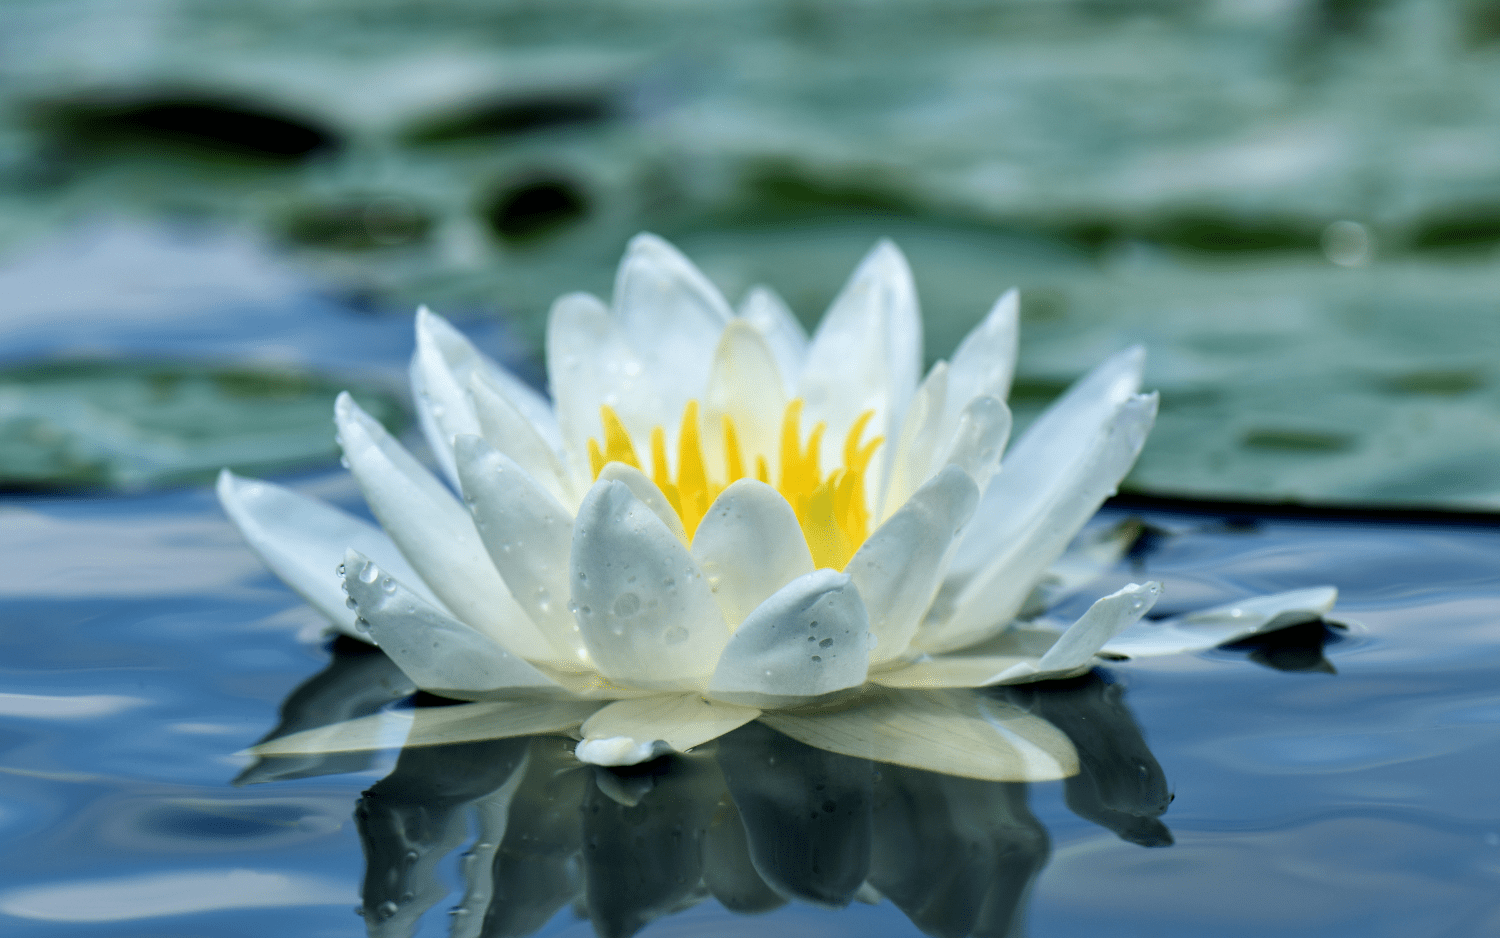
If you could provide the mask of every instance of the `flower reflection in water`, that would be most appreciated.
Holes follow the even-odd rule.
[[[1050,837],[1027,806],[1027,784],[941,774],[817,749],[753,722],[687,755],[674,754],[634,767],[606,768],[582,764],[572,755],[573,739],[563,735],[522,737],[404,748],[392,772],[366,792],[354,812],[368,863],[361,910],[372,936],[413,935],[422,916],[449,896],[438,866],[460,850],[465,892],[454,913],[452,935],[491,938],[532,934],[570,905],[603,936],[625,935],[710,897],[732,912],[754,915],[796,900],[828,908],[887,899],[928,935],[1012,935],[1019,924],[1032,882],[1049,857]],[[1173,837],[1160,819],[1171,798],[1168,782],[1108,673],[1097,671],[1069,681],[961,692],[995,713],[1023,712],[1047,724],[1076,751],[1076,770],[1064,781],[1067,804],[1076,814],[1142,846],[1168,846]],[[332,665],[290,695],[272,737],[374,711],[403,689],[402,675],[380,654],[340,641]],[[359,770],[368,752],[263,756],[239,778],[244,783]],[[454,709],[419,705],[418,712]]]

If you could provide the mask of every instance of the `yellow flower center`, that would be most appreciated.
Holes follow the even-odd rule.
[[[804,445],[799,431],[803,400],[793,399],[783,413],[775,487],[794,509],[816,566],[842,570],[869,534],[870,511],[865,486],[867,467],[884,438],[876,437],[861,446],[861,439],[874,410],[864,411],[849,430],[843,448],[843,465],[823,476],[819,467],[819,453],[826,423],[815,424]],[[706,465],[700,432],[698,401],[690,400],[684,409],[678,441],[677,473],[674,480],[667,457],[665,430],[659,425],[651,431],[651,477],[681,519],[689,543],[712,503],[727,486],[747,476],[745,455],[753,456],[753,478],[771,485],[771,460],[764,454],[742,454],[734,421],[726,414],[722,420],[724,474],[721,480],[711,476]],[[619,462],[645,471],[628,434],[613,408],[601,406],[604,446],[594,439],[588,441],[590,463],[595,479],[609,462]]]

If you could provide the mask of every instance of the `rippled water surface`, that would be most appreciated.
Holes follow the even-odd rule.
[[[1154,614],[1175,614],[1243,595],[1331,582],[1341,589],[1335,626],[1313,623],[1245,647],[1112,665],[1074,686],[1013,697],[1068,732],[1086,764],[1079,780],[1028,785],[963,782],[801,750],[741,732],[694,758],[606,781],[573,766],[562,741],[506,741],[462,747],[252,766],[243,751],[284,719],[325,723],[400,701],[410,690],[381,655],[321,641],[318,620],[243,547],[206,489],[106,500],[10,497],[0,508],[0,741],[0,917],[5,935],[304,936],[383,934],[590,934],[583,912],[621,933],[649,918],[644,934],[918,934],[913,918],[935,933],[1004,934],[1006,915],[988,925],[964,904],[1007,887],[1018,927],[1033,935],[1490,935],[1500,926],[1500,812],[1492,781],[1500,740],[1500,529],[1490,525],[1325,517],[1252,520],[1226,511],[1108,510],[1103,522],[1138,513],[1150,526],[1128,563],[1084,591],[1093,596],[1149,575],[1168,590]],[[874,803],[873,873],[886,888],[863,888],[844,911],[764,895],[765,917],[741,918],[704,893],[672,830],[722,831],[723,812],[738,810],[755,851],[778,829],[827,863],[782,890],[833,890],[831,869],[863,869],[870,827],[789,829],[784,799],[821,784],[845,786],[838,805]],[[527,823],[534,848],[558,837],[553,886],[471,875],[474,867],[512,849]],[[923,870],[965,871],[941,838],[979,829],[986,883],[967,887]],[[668,865],[606,888],[588,864],[643,854]],[[295,485],[353,508],[358,498],[338,475],[298,476]],[[484,911],[475,887],[532,890],[511,906],[496,898],[488,919],[446,913],[461,903]],[[1157,823],[1151,787],[1161,778],[1173,799]],[[631,888],[692,878],[648,902]],[[628,833],[668,832],[644,854]],[[583,816],[589,850],[567,846]],[[717,846],[718,868],[745,848]],[[579,899],[576,882],[593,874],[593,893]],[[765,775],[765,759],[780,758],[784,774]],[[357,917],[368,861],[371,883]]]

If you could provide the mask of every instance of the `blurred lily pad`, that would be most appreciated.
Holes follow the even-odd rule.
[[[331,417],[335,396],[347,387],[365,408],[396,433],[406,424],[406,412],[395,394],[371,385],[350,386],[310,372],[280,368],[125,360],[64,360],[29,364],[0,370],[0,486],[12,488],[97,488],[134,489],[208,480],[223,466],[258,474],[313,466],[337,459]]]

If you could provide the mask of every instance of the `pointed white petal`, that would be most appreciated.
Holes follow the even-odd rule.
[[[997,781],[1043,781],[1063,778],[1078,773],[1078,754],[1067,737],[1048,722],[1011,706],[970,692],[944,691],[877,691],[846,708],[827,712],[767,711],[761,721],[807,745],[850,756],[946,774]]]
[[[900,508],[931,474],[935,455],[942,447],[944,440],[941,435],[948,390],[948,367],[945,361],[938,361],[933,366],[915,393],[904,416],[897,444],[890,456],[888,477],[882,499],[879,517],[882,521]]]
[[[756,718],[761,712],[754,708],[706,700],[695,694],[662,694],[638,699],[615,701],[594,714],[582,726],[582,739],[574,753],[580,761],[598,765],[629,765],[649,760],[670,751],[684,752],[727,733]]]
[[[909,267],[898,249],[888,241],[882,241],[868,254],[834,302],[813,336],[798,387],[798,395],[806,401],[805,419],[811,422],[826,421],[829,429],[823,441],[823,466],[838,465],[844,433],[864,410],[875,411],[871,430],[891,441],[900,425],[901,414],[916,388],[922,359],[921,326],[916,294]],[[884,476],[884,456],[871,466],[870,489],[880,492]]]
[[[788,583],[814,570],[814,563],[794,511],[782,495],[766,483],[742,478],[719,495],[693,535],[692,554],[707,578],[730,629],[737,627],[760,604]]]
[[[807,353],[808,337],[805,329],[780,296],[768,286],[756,286],[746,295],[739,308],[739,317],[755,327],[771,348],[780,369],[784,385],[788,387],[795,386]]]
[[[1000,674],[1019,664],[1035,664],[1040,654],[1029,656],[1001,656],[939,655],[923,658],[904,667],[870,674],[870,681],[881,686],[899,689],[916,689],[973,688],[987,686],[998,682]]]
[[[713,353],[721,331],[734,314],[716,287],[676,249],[656,235],[642,233],[631,240],[617,273],[612,312],[626,342],[639,358],[649,377],[657,382],[664,412],[651,422],[666,424],[678,418],[687,399],[698,397],[706,385]],[[634,433],[643,432],[628,421],[626,425]]]
[[[570,564],[571,606],[588,649],[599,671],[618,684],[662,690],[693,690],[704,686],[730,634],[706,580],[680,539],[619,480],[596,483],[582,503],[575,525]]]
[[[728,416],[734,424],[745,468],[753,472],[755,454],[771,455],[778,452],[780,427],[787,400],[778,365],[771,350],[758,331],[742,320],[734,320],[724,329],[717,344],[701,413],[702,437],[705,457],[712,473],[724,466],[723,419]]]
[[[376,559],[383,567],[405,580],[428,602],[438,602],[386,534],[367,522],[341,510],[272,483],[239,477],[224,469],[218,478],[217,493],[223,508],[248,543],[272,571],[344,633],[367,642],[369,638],[355,629],[355,614],[348,607],[336,569],[350,546]]]
[[[1027,429],[1003,461],[1004,481],[990,488],[977,513],[982,522],[971,531],[955,560],[955,574],[976,573],[988,566],[989,560],[1030,529],[1059,488],[1066,485],[1071,470],[1085,461],[1107,429],[1118,420],[1120,407],[1137,394],[1144,365],[1144,350],[1137,346],[1110,358],[1077,382]]]
[[[546,344],[547,368],[569,472],[574,480],[586,484],[591,475],[587,446],[588,438],[603,439],[599,408],[606,403],[613,408],[631,434],[643,440],[667,408],[657,398],[656,388],[641,359],[631,349],[604,304],[590,294],[576,293],[563,296],[554,303],[549,317]]]
[[[864,682],[869,666],[868,617],[863,603],[849,576],[825,568],[800,577],[772,595],[744,620],[726,645],[708,688],[714,699],[753,706],[782,707],[799,705],[821,695],[856,687]]]
[[[351,549],[344,559],[344,587],[370,637],[419,688],[448,697],[471,700],[524,695],[566,697],[567,693],[526,661],[510,653],[485,636],[429,604],[366,557]]]
[[[417,326],[419,346],[425,342],[439,352],[460,388],[465,387],[474,374],[482,375],[488,383],[497,388],[523,416],[554,451],[561,452],[561,439],[551,403],[542,394],[483,354],[461,333],[442,317],[423,308],[419,309]]]
[[[980,494],[974,482],[960,467],[950,465],[915,493],[904,506],[872,533],[846,567],[870,613],[869,629],[877,644],[870,655],[874,666],[903,656],[942,579],[956,537],[973,513]]]
[[[1197,651],[1320,618],[1331,610],[1337,597],[1337,590],[1330,585],[1249,598],[1183,616],[1156,622],[1139,622],[1124,630],[1104,645],[1102,650],[1106,653],[1131,657],[1147,657]]]
[[[606,463],[595,483],[606,482],[620,482],[627,486],[635,497],[648,507],[679,540],[686,542],[687,536],[680,517],[672,507],[658,486],[641,471],[624,463]]]
[[[1156,395],[1142,395],[1125,400],[1101,429],[1093,430],[1089,448],[1081,457],[1050,467],[1056,475],[1037,493],[1037,502],[1021,504],[1007,497],[991,502],[989,495],[1012,484],[1008,459],[976,511],[947,580],[915,642],[929,652],[948,651],[978,642],[1009,624],[1045,571],[1119,483],[1134,462],[1155,418],[1157,403]],[[991,552],[976,573],[961,567],[964,558],[977,563],[975,544],[990,544]],[[1025,523],[1019,527],[1012,518],[995,514],[997,506],[1015,511]]]
[[[1161,593],[1161,585],[1155,581],[1142,584],[1130,584],[1115,593],[1096,601],[1082,617],[1064,632],[1055,644],[1034,664],[1027,662],[1017,664],[999,674],[993,683],[1010,684],[1056,679],[1074,676],[1092,667],[1095,654],[1111,639],[1124,629],[1140,620],[1156,602]]]
[[[459,434],[478,434],[479,426],[466,391],[469,375],[478,365],[479,353],[442,318],[421,307],[416,314],[416,348],[410,366],[410,377],[419,421],[430,448],[445,474],[456,488],[458,484],[453,452],[453,438]]]
[[[256,755],[299,755],[382,750],[399,746],[412,747],[566,732],[578,726],[600,707],[598,702],[526,699],[511,701],[489,701],[442,707],[425,707],[410,711],[387,711],[270,740],[246,751]],[[398,731],[402,723],[407,723],[404,744]]]
[[[549,661],[560,656],[514,601],[489,558],[467,511],[455,497],[344,393],[336,401],[335,412],[338,436],[350,469],[377,518],[421,578],[455,616],[527,660]]]
[[[990,396],[1003,400],[1007,398],[1015,366],[1017,342],[1019,303],[1019,292],[1012,288],[999,298],[984,320],[963,339],[951,360],[949,380],[951,399],[955,404],[950,413],[954,416],[966,402],[981,396]]]
[[[982,396],[972,399],[960,412],[946,449],[937,465],[956,465],[974,479],[981,495],[1000,466],[1001,456],[1011,428],[1011,414],[1004,402],[995,397]]]
[[[469,378],[468,391],[481,436],[491,445],[512,459],[560,501],[575,507],[583,489],[575,489],[572,477],[559,454],[538,430],[511,401],[502,387],[486,372],[477,371]]]
[[[523,611],[559,652],[570,656],[575,667],[588,661],[581,635],[567,605],[570,588],[568,577],[573,527],[572,514],[513,461],[476,436],[460,436],[455,448],[463,491],[473,515],[474,524],[494,566]]]

